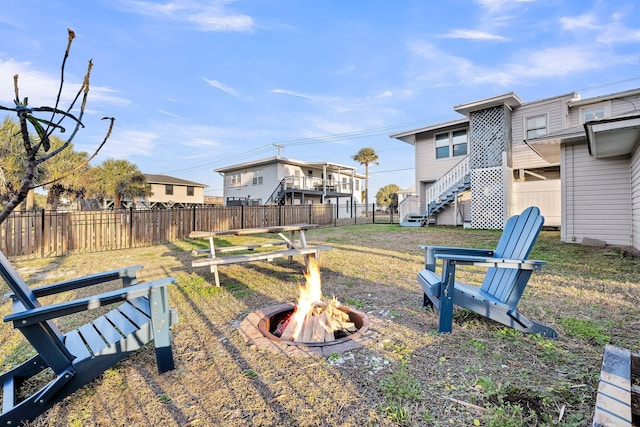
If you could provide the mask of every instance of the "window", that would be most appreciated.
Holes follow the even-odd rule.
[[[535,137],[547,134],[547,118],[545,114],[526,118],[526,138],[535,138]]]
[[[610,116],[610,102],[603,102],[605,103],[594,104],[594,105],[582,107],[580,110],[580,118],[582,123],[589,121],[598,120]]]
[[[173,185],[167,184],[165,186],[165,195],[173,195]]]
[[[187,196],[194,196],[194,191],[195,187],[193,186],[187,186]]]
[[[467,154],[467,134],[466,130],[453,131],[452,138],[453,152],[453,156],[463,156]]]
[[[252,183],[254,185],[262,185],[263,183],[263,178],[261,175],[261,171],[259,170],[253,172],[253,176]]]
[[[240,173],[236,173],[231,175],[231,185],[240,185],[241,183],[241,175]]]
[[[436,158],[447,158],[451,156],[457,157],[458,156],[463,156],[467,154],[468,141],[467,130],[463,129],[435,135],[436,154]]]

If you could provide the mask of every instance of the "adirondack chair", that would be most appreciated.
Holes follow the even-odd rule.
[[[537,207],[529,207],[520,214],[509,218],[495,250],[441,247],[442,246],[421,246],[425,251],[425,268],[418,273],[418,280],[422,287],[424,294],[423,305],[427,306],[432,305],[439,309],[439,332],[443,333],[452,332],[453,304],[465,308],[503,324],[526,333],[539,333],[545,337],[556,338],[558,334],[551,328],[529,319],[518,311],[517,306],[533,270],[540,270],[545,262],[527,259],[544,221]],[[480,287],[459,282],[455,280],[456,267],[460,265],[469,265],[488,268],[483,282]],[[437,260],[442,260],[442,275],[435,273]]]
[[[5,322],[11,322],[25,337],[38,354],[0,376],[3,392],[0,425],[19,425],[24,422],[33,419],[150,341],[154,340],[158,370],[161,373],[174,369],[169,327],[177,321],[177,315],[168,305],[168,285],[175,282],[172,277],[137,285],[136,272],[141,266],[129,267],[31,289],[23,281],[4,255],[0,251],[0,274],[12,291],[13,313],[4,317]],[[91,296],[45,306],[41,305],[37,298],[108,282],[121,279],[123,288]],[[103,315],[76,329],[63,334],[52,319],[113,304],[122,303]],[[26,381],[45,370],[54,378],[35,392],[30,391],[37,382],[25,385]],[[31,393],[26,397],[22,397],[25,392]]]

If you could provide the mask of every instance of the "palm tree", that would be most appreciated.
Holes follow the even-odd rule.
[[[378,160],[378,156],[373,148],[367,147],[360,149],[358,153],[351,158],[361,164],[365,165],[365,212],[368,217],[368,200],[369,178],[369,164],[379,165]]]
[[[16,197],[21,187],[24,175],[24,170],[27,157],[23,145],[20,126],[17,122],[6,116],[0,127],[0,204],[4,205]],[[43,167],[37,167],[34,173],[33,181],[40,181],[43,177]],[[33,189],[30,189],[29,194],[33,194]]]
[[[49,182],[43,186],[48,190],[47,197],[47,209],[56,210],[63,195],[70,195],[75,197],[79,194],[83,194],[86,189],[88,175],[91,167],[88,163],[88,152],[74,152],[73,144],[69,144],[67,148],[46,164],[46,176],[45,180]],[[51,145],[56,148],[65,142],[55,137],[51,137]]]
[[[108,159],[98,166],[94,168],[93,173],[94,179],[92,192],[96,195],[106,198],[112,198],[114,202],[114,208],[122,208],[122,200],[129,199],[135,204],[135,198],[140,197],[145,197],[151,195],[150,185],[147,184],[144,176],[135,164],[125,160]]]

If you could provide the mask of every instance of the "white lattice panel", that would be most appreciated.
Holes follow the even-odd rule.
[[[507,187],[505,183],[504,173],[505,169],[501,167],[496,167],[492,168],[476,169],[471,171],[471,190],[472,194],[471,207],[471,228],[478,229],[502,229],[506,218],[507,196]]]
[[[478,111],[470,113],[469,117],[470,123],[470,165],[471,169],[495,167],[502,165],[503,157],[503,152],[509,151],[506,130],[509,125],[504,111],[505,107],[500,106]]]

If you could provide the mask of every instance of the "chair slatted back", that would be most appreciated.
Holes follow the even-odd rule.
[[[520,214],[509,218],[494,253],[494,258],[501,258],[526,260],[544,223],[544,218],[537,207],[529,207]],[[532,271],[498,268],[492,268],[488,270],[481,289],[514,308],[516,307]]]
[[[13,293],[17,301],[18,301],[23,305],[25,309],[31,309],[41,307],[41,305],[33,293],[16,271],[2,252],[0,252],[0,274],[7,284]],[[42,325],[51,336],[56,336],[62,343],[63,335],[56,325],[51,321],[47,321]]]

